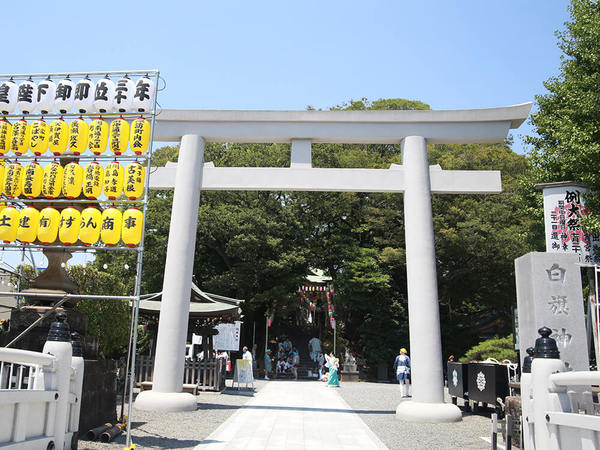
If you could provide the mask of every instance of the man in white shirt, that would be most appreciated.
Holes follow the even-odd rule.
[[[242,359],[250,361],[251,366],[252,364],[252,359],[253,361],[252,354],[245,345],[243,348],[243,352]]]

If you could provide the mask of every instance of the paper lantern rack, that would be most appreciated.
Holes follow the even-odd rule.
[[[0,158],[6,165],[20,161],[24,168],[32,161],[45,162],[42,166],[67,159],[77,161],[84,167],[91,162],[97,162],[103,167],[112,160],[121,163],[123,168],[130,162],[137,161],[145,165],[143,189],[137,187],[129,199],[118,190],[114,199],[105,195],[104,185],[97,198],[84,198],[83,194],[73,199],[64,198],[64,193],[55,198],[45,199],[42,194],[32,199],[22,194],[9,199],[1,189],[0,201],[7,205],[17,205],[19,210],[30,204],[40,212],[48,203],[60,209],[76,204],[85,209],[85,204],[98,205],[101,209],[120,205],[123,211],[135,206],[139,207],[142,219],[145,224],[148,198],[149,170],[152,150],[152,141],[156,112],[156,96],[160,79],[158,70],[15,74],[0,75],[0,94],[6,94],[0,101],[0,119],[11,124],[11,132],[17,122],[21,128],[27,128],[27,142],[20,142],[15,148],[11,145]],[[46,142],[50,125],[62,119],[67,126],[78,119],[82,119],[88,132],[91,123],[100,119],[105,123],[101,126],[112,135],[106,136],[99,154],[93,154],[94,148],[88,144],[74,152],[69,141],[60,154],[54,154]],[[120,245],[120,238],[111,246],[103,244],[101,240],[92,245],[62,245],[55,243],[44,244],[37,240],[32,243],[13,242],[0,244],[2,250],[61,248],[71,251],[113,251],[118,250],[143,252],[143,229],[141,243],[134,246]],[[139,140],[133,141],[134,127],[138,140],[142,133],[148,150],[137,155]],[[58,128],[69,137],[70,130],[59,124]],[[37,139],[31,139],[32,129]]]

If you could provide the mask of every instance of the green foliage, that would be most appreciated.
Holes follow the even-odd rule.
[[[513,337],[512,333],[508,336],[501,338],[497,336],[492,339],[489,339],[481,342],[467,351],[459,360],[460,362],[482,361],[488,358],[493,358],[500,362],[507,359],[513,362],[517,362],[517,356],[514,348]]]
[[[130,316],[130,306],[126,300],[110,299],[101,300],[93,299],[84,299],[77,304],[76,309],[88,314],[88,334],[98,337],[100,353],[107,358],[119,358],[126,353],[129,338]],[[104,295],[112,295],[119,296],[128,295],[126,288],[118,276],[104,271],[100,271],[93,267],[71,266],[68,270],[69,277],[77,283],[81,294]]]
[[[566,29],[557,33],[559,47],[563,52],[561,59],[560,74],[547,80],[544,85],[548,93],[536,96],[538,111],[532,115],[531,121],[537,131],[537,136],[528,137],[527,142],[533,146],[531,153],[532,169],[529,176],[531,184],[558,181],[578,181],[589,185],[597,193],[586,196],[586,204],[592,211],[592,216],[585,223],[589,231],[600,232],[600,173],[600,93],[598,87],[600,83],[600,3],[594,0],[571,0],[570,9],[571,21],[566,23]]]
[[[88,325],[87,334],[98,337],[100,354],[104,357],[117,359],[126,354],[128,344],[131,310],[127,300],[109,299],[83,299],[76,305],[76,309],[87,314],[88,318]],[[110,271],[100,270],[92,266],[85,267],[76,265],[67,269],[68,276],[78,285],[80,294],[122,296],[131,294],[128,284],[124,282],[125,278],[118,270]],[[30,283],[36,276],[34,269],[29,265],[24,265],[20,267],[22,275],[20,287],[22,291],[28,288]]]

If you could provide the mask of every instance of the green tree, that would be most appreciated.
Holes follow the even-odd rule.
[[[537,135],[526,138],[526,142],[532,145],[531,158],[533,169],[530,175],[530,184],[537,182],[570,181],[579,181],[591,186],[595,193],[587,196],[587,204],[593,211],[584,223],[588,229],[600,232],[600,129],[600,39],[600,3],[594,0],[572,0],[569,9],[571,21],[565,24],[566,28],[562,31],[557,32],[558,45],[562,52],[559,76],[549,78],[544,84],[548,93],[536,96],[538,111],[532,115],[531,120]]]
[[[75,308],[87,314],[88,320],[87,334],[98,338],[100,356],[117,359],[126,354],[128,344],[131,313],[131,309],[127,300],[111,299],[91,299],[87,298],[78,302]],[[99,270],[95,267],[75,265],[67,269],[68,276],[78,285],[80,294],[125,296],[131,294],[120,273],[103,270]],[[21,270],[21,290],[27,289],[31,280],[36,277],[33,267],[29,265],[22,265]]]
[[[99,351],[104,357],[117,359],[126,353],[128,344],[131,313],[131,308],[128,301],[116,299],[83,299],[75,307],[88,315],[88,334],[98,337],[99,343]],[[120,277],[105,271],[99,271],[95,267],[71,266],[68,270],[69,277],[78,283],[80,294],[103,295],[113,295],[118,296],[131,295],[124,283],[121,281]]]
[[[496,336],[493,338],[479,343],[470,349],[459,359],[461,362],[482,361],[489,358],[493,358],[501,362],[507,359],[513,362],[517,362],[517,356],[514,347],[512,334],[502,338]]]

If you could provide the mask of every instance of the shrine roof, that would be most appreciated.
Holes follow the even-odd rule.
[[[194,318],[228,316],[240,317],[241,312],[240,305],[245,301],[202,291],[197,285],[193,284],[190,294],[190,308],[189,317]],[[140,311],[145,313],[156,314],[160,313],[161,301],[157,300],[146,300],[140,300]],[[161,293],[155,296],[161,296]]]

